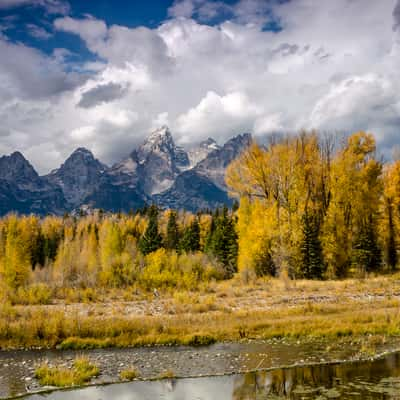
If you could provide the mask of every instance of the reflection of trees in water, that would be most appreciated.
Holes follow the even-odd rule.
[[[162,380],[162,384],[167,392],[174,392],[175,388],[177,384],[176,380],[174,379],[164,379],[166,380]]]
[[[342,364],[308,366],[257,372],[239,375],[234,378],[234,385],[233,400],[258,400],[272,397],[266,397],[273,395],[285,398],[297,399],[303,398],[301,394],[297,395],[294,393],[294,389],[303,387],[314,388],[330,388],[358,380],[364,380],[370,382],[379,382],[380,379],[391,376],[394,377],[400,377],[400,354],[393,354],[382,359],[371,362],[358,362]]]

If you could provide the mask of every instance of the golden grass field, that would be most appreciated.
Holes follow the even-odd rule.
[[[246,284],[238,277],[228,281],[213,283],[196,292],[165,292],[156,296],[152,293],[140,293],[132,288],[121,291],[96,293],[95,300],[89,301],[84,294],[76,292],[49,305],[0,305],[0,348],[57,347],[75,349],[83,349],[101,347],[120,347],[165,344],[203,345],[219,341],[234,341],[250,339],[289,338],[318,338],[359,337],[371,334],[382,338],[400,335],[400,275],[393,275],[336,281],[314,281],[279,279],[258,280]]]

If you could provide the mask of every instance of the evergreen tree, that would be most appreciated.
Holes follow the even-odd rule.
[[[321,242],[319,236],[320,231],[317,217],[306,212],[302,218],[303,228],[303,238],[300,246],[301,258],[301,270],[298,271],[301,276],[307,279],[321,279],[325,269]]]
[[[388,237],[387,242],[386,257],[387,263],[389,267],[392,271],[395,270],[397,263],[397,251],[395,237],[395,227],[393,217],[393,208],[392,204],[388,202],[389,203],[387,208],[388,218]]]
[[[358,233],[354,242],[352,254],[352,265],[364,272],[370,272],[379,270],[382,260],[381,250],[378,245],[375,228],[371,217],[367,222],[362,225],[360,230]]]
[[[227,276],[232,276],[233,273],[237,272],[238,242],[238,238],[235,229],[235,223],[232,217],[228,215],[228,210],[225,206],[220,216],[218,209],[215,215],[215,227],[211,235],[208,245],[208,252],[215,256],[224,266],[226,270]]]
[[[177,216],[175,211],[171,211],[169,215],[169,217],[167,225],[167,234],[165,243],[165,247],[168,249],[172,250],[176,250],[178,246],[179,242],[179,231],[176,218]]]
[[[215,226],[216,226],[214,217],[211,213],[211,221],[208,233],[207,234],[204,247],[204,251],[207,253],[211,253],[212,251],[212,247],[213,237],[215,230]]]
[[[150,253],[155,251],[161,247],[162,247],[162,239],[158,229],[158,211],[155,206],[151,206],[148,211],[149,218],[149,222],[146,230],[141,238],[139,242],[139,248],[142,254],[146,255]]]
[[[185,229],[180,242],[180,246],[179,246],[182,251],[189,252],[194,252],[200,250],[200,228],[199,223],[197,217],[190,225],[190,226]]]

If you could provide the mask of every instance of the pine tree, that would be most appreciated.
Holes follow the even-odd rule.
[[[158,211],[155,206],[151,206],[148,211],[149,217],[149,222],[146,230],[141,238],[139,242],[139,248],[142,254],[146,255],[150,253],[155,251],[161,247],[162,247],[162,239],[158,229]]]
[[[175,211],[171,211],[169,215],[169,217],[167,225],[167,233],[165,243],[165,247],[168,249],[172,250],[176,250],[178,246],[179,242],[179,231],[176,218],[177,216]]]
[[[398,261],[396,244],[395,237],[395,228],[393,218],[393,208],[391,204],[388,207],[388,237],[389,235],[387,242],[387,257],[386,255],[388,265],[392,271],[395,270]]]
[[[303,238],[300,246],[301,258],[301,264],[299,274],[306,279],[321,279],[325,268],[323,257],[321,242],[319,238],[319,224],[316,216],[305,213],[302,218],[303,228]]]
[[[204,251],[207,253],[211,253],[212,251],[212,247],[213,237],[215,230],[216,225],[214,216],[211,216],[211,221],[210,225],[206,238],[204,247]]]
[[[179,244],[180,250],[187,252],[194,252],[200,250],[200,228],[199,223],[196,217],[195,220],[185,229]]]
[[[377,238],[371,217],[367,222],[362,225],[360,230],[358,233],[354,242],[352,254],[352,264],[357,268],[363,272],[370,272],[379,270],[382,260],[381,250],[378,245]]]
[[[217,211],[215,214],[215,227],[211,235],[208,245],[208,252],[215,256],[224,266],[227,274],[227,276],[232,276],[237,270],[238,244],[238,238],[235,229],[235,223],[232,217],[228,215],[228,210],[225,206],[221,215]]]

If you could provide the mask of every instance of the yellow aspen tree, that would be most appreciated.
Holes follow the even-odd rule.
[[[29,253],[26,249],[21,232],[20,222],[16,216],[14,215],[8,217],[6,225],[6,234],[4,254],[0,266],[0,274],[5,283],[12,289],[16,289],[27,284],[31,273],[31,267]]]

